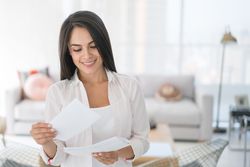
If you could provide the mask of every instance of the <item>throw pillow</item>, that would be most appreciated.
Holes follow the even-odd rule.
[[[180,167],[203,167],[203,165],[202,164],[197,161],[199,160],[195,161],[189,163],[182,166]]]
[[[53,82],[49,77],[41,73],[35,73],[37,74],[30,75],[27,79],[24,84],[24,92],[27,96],[29,98],[33,100],[45,100],[46,95],[49,87]]]
[[[18,76],[20,84],[22,98],[25,99],[23,98],[28,98],[24,91],[24,84],[26,80],[27,80],[29,76],[34,74],[41,73],[47,75],[49,77],[50,77],[49,72],[49,68],[47,67],[39,69],[33,69],[25,71],[20,71],[22,70],[17,71]]]
[[[169,83],[164,83],[166,84],[161,85],[159,89],[156,93],[156,97],[162,99],[166,101],[177,101],[181,99],[182,97],[182,95],[179,89],[173,85]]]
[[[2,160],[0,160],[1,162],[1,167],[33,167],[31,165],[27,165],[16,162],[12,160],[6,159]]]
[[[7,142],[7,147],[3,148],[0,149],[0,166],[5,165],[7,165],[7,167],[15,167],[16,164],[19,164],[16,166],[25,167],[30,167],[28,166],[37,167],[52,167],[51,165],[47,165],[45,164],[40,156],[40,149],[19,143],[13,142],[9,140]]]

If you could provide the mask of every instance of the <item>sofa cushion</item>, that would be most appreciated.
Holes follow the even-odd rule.
[[[163,83],[155,94],[155,98],[157,98],[161,100],[168,101],[177,101],[181,99],[182,95],[178,88],[177,88],[173,85],[168,83],[164,83],[164,85]]]
[[[24,86],[25,82],[28,78],[31,75],[39,73],[46,74],[44,75],[50,76],[49,72],[49,68],[47,67],[39,69],[31,69],[27,71],[28,70],[23,71],[19,70],[21,71],[17,71],[18,76],[22,93],[22,98],[27,98],[29,97],[25,94],[24,90]]]
[[[185,126],[187,125],[196,126],[200,125],[201,121],[201,113],[198,108],[197,106],[192,100],[185,98],[179,101],[174,102],[170,102],[158,100],[154,98],[145,98],[146,108],[150,118],[155,120],[156,122],[161,123],[167,123],[170,125],[176,125],[180,126],[184,125]]]
[[[158,75],[142,74],[141,75],[137,75],[136,77],[139,81],[142,87],[143,92],[146,97],[153,97],[154,95],[162,84],[167,83],[171,84],[175,86],[179,89],[183,96],[184,97],[190,98],[193,99],[194,97],[194,76],[188,75],[169,76]]]
[[[44,119],[45,101],[36,101],[28,99],[25,99],[15,106],[15,119],[17,120],[34,121],[39,121],[44,120]]]
[[[24,90],[25,94],[30,98],[28,99],[41,101],[45,100],[45,99],[49,86],[52,85],[53,81],[50,77],[41,73],[37,73],[37,74],[30,75],[27,79],[24,84]]]

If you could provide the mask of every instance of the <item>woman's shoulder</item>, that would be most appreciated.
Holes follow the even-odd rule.
[[[120,73],[112,72],[115,77],[115,79],[119,80],[120,81],[128,83],[129,82],[137,82],[137,81],[136,77],[132,75],[124,74]]]
[[[132,75],[117,73],[113,73],[115,80],[116,80],[123,85],[127,87],[129,86],[130,87],[137,87],[139,83],[137,78],[135,77],[137,76]]]

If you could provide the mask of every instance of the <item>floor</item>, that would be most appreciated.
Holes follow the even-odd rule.
[[[243,167],[244,157],[243,151],[233,151],[226,147],[219,160],[217,167]],[[31,137],[25,136],[7,136],[6,138],[11,140],[14,141],[29,145],[35,147],[39,147],[34,141]],[[175,147],[176,151],[178,151],[186,149],[200,143],[195,142],[177,141],[175,141]],[[213,135],[213,139],[220,138],[228,140],[228,135],[227,133],[225,134],[215,134]],[[247,167],[250,167],[250,151],[248,151],[247,156]],[[250,134],[247,136],[249,136],[248,141],[250,141]]]

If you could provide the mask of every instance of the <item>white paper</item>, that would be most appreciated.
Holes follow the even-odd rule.
[[[79,101],[80,100],[75,99],[69,104],[64,108],[62,110],[50,123],[51,123],[53,128],[57,131],[57,136],[54,138],[60,140],[65,141],[81,132],[89,127],[100,118],[100,116],[94,112],[92,111],[86,106]]]
[[[83,147],[65,147],[63,151],[69,154],[77,156],[81,156],[85,154],[90,154],[96,152],[104,152],[115,151],[125,147],[129,145],[129,143],[127,139],[118,137],[114,137],[110,138],[92,145]]]
[[[150,145],[149,150],[142,156],[147,156],[160,157],[164,157],[173,155],[173,152],[171,148],[170,144],[166,143],[159,143],[151,142]]]

